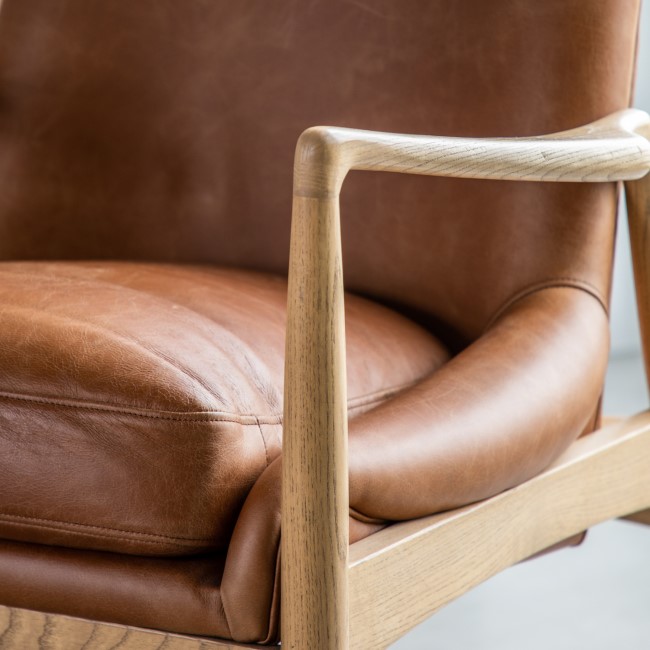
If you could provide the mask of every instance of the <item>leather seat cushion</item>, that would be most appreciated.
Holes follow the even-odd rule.
[[[257,477],[280,452],[285,322],[286,280],[274,276],[219,268],[115,262],[8,262],[0,264],[0,537],[13,540],[144,555],[183,555],[226,547],[242,503]],[[346,299],[349,410],[352,417],[373,408],[439,368],[449,356],[444,346],[431,334],[395,312],[351,294]]]

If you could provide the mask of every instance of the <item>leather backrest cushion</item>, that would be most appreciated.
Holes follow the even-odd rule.
[[[462,0],[418,0],[274,2],[263,0],[110,0],[4,0],[0,21],[0,259],[106,258],[215,263],[282,272],[287,267],[293,151],[299,133],[309,125],[328,124],[402,132],[484,136],[539,134],[577,126],[630,104],[638,7],[637,0]],[[569,278],[588,285],[593,293],[607,300],[614,222],[615,189],[611,186],[489,182],[356,173],[347,180],[342,197],[347,286],[444,324],[463,340],[475,339],[503,304],[532,285]]]

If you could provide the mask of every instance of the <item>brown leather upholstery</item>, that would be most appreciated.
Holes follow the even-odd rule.
[[[299,133],[311,125],[326,124],[411,133],[507,136],[546,133],[577,126],[629,105],[638,3],[613,0],[500,0],[451,3],[441,0],[382,1],[376,9],[352,2],[319,0],[304,6],[292,2],[172,0],[89,2],[82,0],[4,0],[0,25],[1,146],[0,257],[4,259],[117,258],[218,263],[285,273],[287,267],[293,150]],[[467,341],[480,335],[492,317],[514,296],[543,282],[571,281],[607,300],[615,192],[613,186],[489,182],[356,173],[344,185],[342,206],[347,287],[424,312]]]
[[[223,553],[171,558],[137,556],[0,540],[0,585],[3,605],[67,614],[86,618],[164,630],[187,631],[198,634],[249,641],[274,641],[278,635],[279,577],[276,573],[279,541],[279,503],[273,501],[259,512],[258,527],[257,536],[247,538],[246,542],[259,545],[254,554],[227,556]],[[280,494],[274,489],[281,467],[278,458],[268,469],[254,488],[257,492],[273,485],[273,496]],[[382,527],[350,519],[351,542],[360,539]],[[239,553],[246,552],[246,543],[242,539],[231,546]]]
[[[245,496],[265,467],[280,454],[286,281],[275,277],[233,270],[124,263],[9,263],[0,263],[0,367],[10,369],[0,379],[0,538],[146,555],[182,555],[226,547]],[[388,399],[432,373],[448,359],[448,353],[432,335],[392,311],[352,295],[347,300],[350,417],[354,417]]]
[[[417,0],[356,3],[335,0],[271,3],[260,0],[112,0],[95,4],[84,0],[4,0],[0,17],[0,253],[2,260],[118,259],[232,266],[283,274],[287,266],[293,148],[300,132],[309,125],[326,124],[401,132],[485,136],[538,134],[577,126],[630,104],[639,2],[610,0]],[[489,496],[539,472],[577,435],[594,427],[607,354],[607,318],[616,204],[614,185],[508,183],[353,173],[344,185],[342,203],[346,287],[390,305],[430,330],[432,339],[405,321],[387,337],[388,353],[376,350],[376,332],[386,330],[359,307],[357,352],[349,351],[350,383],[359,371],[371,384],[358,383],[358,394],[401,384],[400,368],[421,382],[350,421],[351,505],[358,520],[408,518]],[[215,468],[226,467],[203,449],[196,462],[185,444],[165,452],[183,459],[164,488],[146,484],[133,470],[120,477],[139,494],[138,507],[117,512],[103,506],[59,501],[46,460],[62,435],[92,440],[93,445],[65,462],[93,464],[89,454],[134,440],[134,430],[107,418],[84,422],[51,414],[58,433],[39,451],[32,437],[11,432],[42,416],[45,405],[18,408],[2,400],[0,440],[21,447],[20,463],[39,489],[33,507],[113,525],[119,517],[147,533],[178,536],[181,507],[191,503],[187,526],[209,546],[223,548],[250,485],[263,470],[240,511],[224,564],[223,551],[203,559],[137,558],[47,547],[44,543],[100,547],[87,533],[4,526],[0,536],[18,535],[43,546],[7,542],[7,556],[0,551],[0,600],[185,631],[227,634],[238,640],[263,640],[277,635],[276,581],[279,457],[267,467],[260,438],[236,438],[246,455],[228,460],[231,497],[208,504]],[[273,391],[262,390],[237,363],[217,373],[204,348],[205,271],[156,267],[156,285],[167,301],[185,305],[202,316],[173,314],[146,292],[130,304],[132,274],[119,272],[119,288],[100,288],[85,300],[96,325],[111,323],[139,340],[138,352],[121,343],[95,364],[102,345],[74,360],[85,339],[65,329],[70,348],[52,346],[57,312],[80,314],[83,293],[66,295],[62,278],[67,274],[118,273],[115,266],[71,267],[55,262],[34,268],[38,279],[10,287],[11,265],[2,268],[2,319],[15,318],[10,304],[44,305],[39,329],[31,316],[13,325],[37,337],[1,342],[0,380],[21,390],[40,389],[54,399],[115,399],[131,407],[181,410],[223,408],[211,393],[159,361],[145,359],[140,345],[158,344],[212,383],[231,378],[253,407],[279,405],[281,350],[280,289],[259,301],[274,325],[250,321],[240,345],[252,346]],[[138,618],[134,604],[142,593],[138,561],[174,574],[165,587],[169,602]],[[223,568],[223,582],[201,615],[179,605],[178,616],[167,616],[171,603],[206,593],[191,577],[209,573],[215,590]],[[215,352],[244,334],[215,302],[208,318],[224,327],[208,336]],[[151,490],[178,490],[173,513],[142,512]],[[81,599],[56,563],[64,554],[89,577]],[[116,551],[152,552],[142,537],[101,542]],[[66,362],[55,367],[33,355],[21,365],[18,345],[29,346]],[[458,355],[426,378],[440,350],[433,336]],[[223,298],[234,275],[211,270],[220,280],[213,289]],[[147,446],[143,429],[138,469],[160,451]],[[0,496],[16,491],[15,478],[0,475]],[[2,581],[19,555],[24,578]],[[104,560],[120,564],[113,583],[102,568]],[[267,432],[273,448],[268,461],[279,455],[278,432]],[[25,486],[17,511],[21,516],[31,495]],[[72,381],[54,380],[54,371],[74,374]],[[357,538],[375,529],[356,522]],[[159,441],[171,441],[171,428],[158,431]],[[114,377],[139,382],[135,392]],[[119,374],[122,362],[135,372]],[[189,551],[167,546],[165,554]],[[0,332],[15,332],[2,320]],[[417,332],[417,341],[397,331]]]

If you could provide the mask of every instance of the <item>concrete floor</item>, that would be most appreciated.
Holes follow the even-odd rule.
[[[496,576],[441,610],[391,647],[398,650],[650,650],[650,528],[629,522],[613,521],[592,528],[581,547],[563,550],[511,568]],[[641,359],[637,356],[612,360],[609,368],[605,396],[605,413],[609,415],[626,415],[645,409],[648,403]]]

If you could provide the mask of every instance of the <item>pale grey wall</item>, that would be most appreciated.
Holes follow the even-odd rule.
[[[616,356],[638,354],[640,346],[635,304],[626,216],[623,205],[620,215],[614,274],[614,283],[612,299],[612,354]],[[650,112],[650,1],[645,1],[641,17],[641,29],[636,89],[635,106]]]

